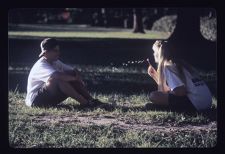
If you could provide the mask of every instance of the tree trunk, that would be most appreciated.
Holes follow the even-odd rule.
[[[142,19],[142,10],[140,9],[133,9],[133,33],[146,33],[144,31]]]
[[[193,65],[197,65],[199,67],[207,69],[215,69],[216,67],[216,42],[213,42],[205,39],[202,35],[200,31],[200,20],[201,10],[199,9],[178,9],[178,15],[176,27],[174,31],[168,40],[172,45],[173,47],[173,52],[181,58],[182,58],[188,61]]]

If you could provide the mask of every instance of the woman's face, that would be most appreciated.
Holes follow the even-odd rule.
[[[156,44],[154,44],[152,49],[153,49],[154,52],[153,55],[156,63],[160,62],[159,61],[159,49],[160,49],[158,45]]]

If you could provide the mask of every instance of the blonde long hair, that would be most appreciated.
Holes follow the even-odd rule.
[[[169,43],[166,41],[157,40],[153,45],[153,49],[154,47],[154,46],[158,48],[158,58],[159,56],[157,70],[159,76],[158,81],[158,90],[163,91],[165,91],[166,80],[165,79],[163,71],[165,68],[165,63],[168,62],[175,64],[178,71],[176,72],[172,70],[171,71],[177,75],[183,82],[186,86],[186,80],[183,72],[183,68],[185,68],[192,74],[199,76],[197,72],[191,65],[187,63],[183,60],[177,58],[175,54],[173,52]]]

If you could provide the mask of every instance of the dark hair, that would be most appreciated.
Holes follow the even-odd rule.
[[[56,46],[59,45],[57,40],[53,38],[47,38],[43,40],[40,45],[42,50],[46,50],[45,51],[52,49]]]

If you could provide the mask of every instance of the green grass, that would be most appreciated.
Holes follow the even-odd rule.
[[[47,37],[66,38],[111,38],[130,39],[164,39],[168,38],[168,34],[161,32],[151,31],[147,31],[146,34],[135,34],[131,32],[66,32],[62,31],[54,32],[48,32],[40,31],[36,32],[30,31],[10,31],[8,32],[9,38],[22,37]]]
[[[164,39],[168,38],[170,34],[169,33],[156,31],[145,30],[146,34],[136,33],[132,33],[132,29],[115,28],[111,28],[93,27],[89,26],[69,25],[38,25],[21,24],[17,25],[11,25],[8,27],[15,27],[8,31],[8,34],[9,38],[19,38],[46,37],[67,38],[86,38],[91,39],[96,38],[107,39],[105,38],[116,39],[114,38],[121,39]]]
[[[129,148],[133,147],[138,148],[142,147],[153,148],[158,147],[162,148],[205,147],[210,148],[216,146],[217,140],[217,124],[216,117],[217,99],[213,97],[213,111],[206,113],[194,113],[174,112],[167,110],[144,110],[143,107],[149,101],[148,97],[149,93],[142,90],[144,86],[147,88],[153,87],[153,81],[148,77],[146,68],[132,67],[122,67],[82,66],[75,66],[81,72],[84,79],[91,87],[90,91],[92,96],[99,99],[104,102],[109,104],[116,102],[117,106],[113,108],[87,108],[83,109],[79,108],[79,103],[70,98],[64,101],[64,106],[60,106],[56,108],[50,108],[46,109],[40,108],[30,108],[25,105],[25,93],[20,92],[16,89],[8,92],[9,120],[9,146],[16,148],[83,148],[87,147],[101,148],[114,147],[112,148],[125,147]],[[42,27],[36,26],[36,30],[30,31],[26,29],[26,25],[22,25],[23,30],[13,31],[8,32],[9,38],[24,38],[47,37],[70,38],[102,38],[137,39],[166,39],[170,34],[151,31],[146,31],[146,34],[133,34],[132,30],[118,29],[106,29],[90,28],[85,31],[74,30],[68,31],[61,30],[59,25],[59,31],[44,31]],[[30,69],[29,67],[9,66],[9,73],[28,74]],[[216,74],[203,72],[201,75],[205,81],[216,80]],[[133,93],[126,94],[119,90],[124,89],[126,91],[131,89]],[[138,92],[134,92],[132,88],[136,88]],[[106,89],[113,90],[106,93]],[[96,91],[98,85],[100,90]],[[73,28],[71,26],[66,28]]]
[[[147,84],[146,88],[154,84],[148,76],[145,69],[130,67],[117,67],[87,66],[77,65],[76,68],[81,71],[83,77],[88,83],[92,85],[91,95],[108,104],[112,104],[116,101],[116,106],[111,108],[80,108],[78,102],[70,98],[64,101],[62,105],[56,108],[50,108],[46,109],[40,108],[30,108],[25,105],[25,99],[26,93],[19,92],[17,89],[8,92],[9,108],[9,146],[17,148],[77,148],[92,147],[96,148],[109,147],[117,148],[119,147],[138,148],[142,147],[153,148],[158,147],[162,148],[205,147],[215,147],[217,142],[217,123],[216,118],[217,99],[213,97],[213,106],[212,110],[206,113],[196,113],[174,112],[167,110],[147,110],[143,108],[146,103],[150,102],[148,97],[149,93],[145,91],[141,91],[141,87]],[[129,86],[126,88],[127,84],[136,85],[139,91],[126,94],[119,90],[123,88],[127,91]],[[8,68],[10,72],[16,71],[22,73],[29,72],[29,67],[14,67],[12,66]],[[207,73],[202,72],[202,76],[207,80]],[[96,91],[97,85],[100,85],[100,91]],[[113,90],[106,93],[104,88]],[[107,83],[102,84],[103,80]]]
[[[118,106],[111,110],[103,109],[105,108],[79,109],[78,107],[78,103],[70,98],[69,98],[63,103],[69,108],[63,108],[63,107],[43,109],[39,108],[30,108],[26,106],[24,101],[25,93],[20,93],[17,91],[9,91],[9,143],[11,147],[26,148],[34,147],[38,148],[42,147],[47,148],[59,148],[100,147],[147,147],[151,148],[158,147],[174,147],[178,148],[185,147],[213,147],[216,145],[217,135],[216,123],[215,119],[210,118],[208,114],[196,113],[191,114],[174,112],[169,111],[151,110],[144,111],[140,109],[148,99],[147,94],[126,96],[121,94],[110,94],[92,93],[93,96],[104,102],[110,102],[112,98],[114,98]],[[119,106],[130,107],[126,110]],[[214,99],[213,105],[218,102]]]

